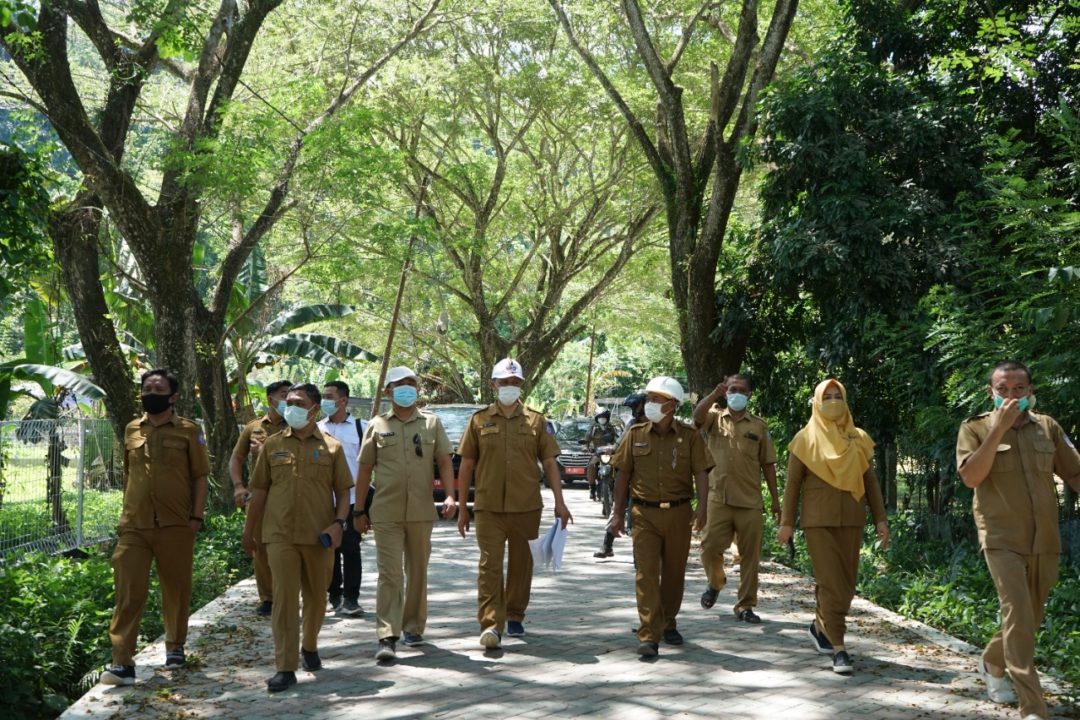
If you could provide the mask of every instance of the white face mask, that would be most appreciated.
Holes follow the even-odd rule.
[[[607,424],[607,418],[601,417],[602,418],[598,418],[597,423],[602,426]]]
[[[517,402],[521,395],[521,388],[517,386],[502,386],[497,389],[497,394],[499,402],[504,405],[512,405]]]
[[[659,423],[665,416],[665,414],[662,410],[662,403],[650,402],[646,402],[645,407],[645,415],[648,420],[654,423]]]

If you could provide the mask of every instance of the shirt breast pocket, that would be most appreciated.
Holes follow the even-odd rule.
[[[1003,473],[1014,473],[1020,470],[1019,456],[1017,450],[1010,444],[998,444],[991,470],[992,474]]]
[[[1034,446],[1038,470],[1042,472],[1052,472],[1054,459],[1055,448],[1053,442],[1049,440],[1036,440]]]
[[[376,436],[376,446],[379,448],[389,448],[397,446],[399,442],[399,438],[396,434],[389,436]]]
[[[187,442],[182,439],[176,438],[164,438],[162,441],[162,448],[163,458],[166,462],[173,463],[184,463],[186,460],[188,447]]]
[[[640,457],[647,456],[651,454],[651,445],[638,446],[636,445],[632,447],[631,452],[632,456],[636,457]]]
[[[274,454],[270,457],[268,461],[270,468],[270,474],[271,484],[289,482],[293,478],[294,470],[294,459],[291,454],[279,455]]]
[[[530,426],[526,425],[521,425],[515,434],[517,439],[516,444],[525,451],[535,454],[537,450],[538,440],[538,435],[536,430]]]
[[[125,449],[128,456],[129,460],[142,460],[144,456],[146,439],[143,435],[130,435],[125,438]]]

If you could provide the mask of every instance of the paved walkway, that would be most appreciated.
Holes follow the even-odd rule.
[[[854,676],[834,675],[829,658],[813,652],[806,631],[813,609],[812,581],[774,563],[763,566],[759,611],[765,622],[757,627],[736,622],[729,611],[735,597],[731,580],[712,611],[701,610],[697,599],[705,580],[694,548],[679,625],[688,642],[682,647],[661,646],[660,658],[642,661],[636,654],[633,572],[629,540],[616,541],[616,557],[599,562],[591,556],[601,540],[603,520],[583,489],[566,491],[575,520],[561,573],[537,569],[524,639],[505,638],[502,651],[486,653],[477,643],[475,584],[477,552],[473,536],[461,541],[452,522],[436,525],[430,583],[430,619],[424,648],[400,648],[398,661],[385,667],[374,663],[374,553],[371,541],[364,541],[365,576],[360,599],[368,616],[349,620],[328,616],[319,644],[325,668],[317,673],[298,672],[299,683],[287,692],[271,696],[264,687],[274,670],[269,621],[256,617],[253,580],[243,581],[193,617],[188,668],[174,673],[163,671],[164,643],[156,642],[137,658],[139,682],[131,688],[96,687],[66,712],[63,718],[236,718],[518,718],[617,717],[623,720],[654,718],[868,719],[1019,718],[1016,710],[990,704],[974,672],[973,648],[857,599],[853,610],[847,643],[857,665]],[[1065,707],[1053,703],[1054,717],[1069,717]]]

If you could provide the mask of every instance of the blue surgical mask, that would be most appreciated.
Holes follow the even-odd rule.
[[[328,417],[334,414],[337,410],[337,405],[336,401],[328,399],[321,399],[320,405],[322,412],[326,414]]]
[[[739,412],[743,411],[747,406],[749,397],[747,395],[740,393],[731,393],[726,396],[728,406],[732,411]]]
[[[408,385],[403,385],[392,388],[392,394],[393,402],[397,405],[403,407],[410,407],[415,404],[418,396],[418,392],[416,388]]]
[[[277,403],[276,408],[275,408],[279,416],[283,418],[287,407],[287,402],[284,400],[282,400]]]
[[[308,410],[298,406],[289,406],[285,408],[284,417],[287,424],[294,429],[300,429],[307,425],[309,420]]]
[[[1020,411],[1023,412],[1034,408],[1035,402],[1034,396],[1029,395],[1019,399],[1017,404]],[[993,400],[995,409],[999,409],[1004,402],[1005,398],[995,393]]]

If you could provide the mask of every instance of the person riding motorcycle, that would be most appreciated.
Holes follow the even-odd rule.
[[[598,408],[594,416],[594,421],[587,432],[583,442],[585,448],[594,452],[587,466],[586,474],[590,490],[590,500],[600,500],[596,479],[599,462],[599,458],[596,452],[600,447],[611,445],[615,443],[617,434],[610,421],[611,417],[610,409]]]
[[[631,410],[632,418],[627,425],[627,430],[634,426],[647,421],[644,411],[646,397],[644,392],[634,392],[627,396],[622,403]],[[614,535],[609,531],[605,530],[605,535],[601,549],[594,553],[594,557],[599,558],[613,557]],[[625,512],[625,508],[613,508],[611,512]],[[631,527],[627,525],[627,533]]]

